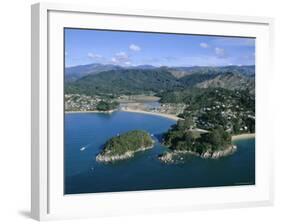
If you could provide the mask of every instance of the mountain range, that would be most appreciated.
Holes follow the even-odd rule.
[[[219,66],[202,66],[180,67],[165,67],[167,66],[158,67],[150,65],[143,65],[124,67],[117,65],[109,64],[105,64],[93,63],[91,64],[81,65],[69,67],[66,67],[65,71],[65,75],[66,81],[74,81],[87,75],[92,74],[96,74],[105,71],[115,70],[130,69],[139,69],[148,70],[159,69],[159,68],[168,70],[171,74],[177,78],[182,78],[182,77],[194,74],[206,74],[224,72],[231,72],[235,74],[240,74],[244,76],[253,77],[255,74],[255,65],[239,66],[234,65],[218,67]]]
[[[127,67],[123,67],[116,65],[91,64],[85,65],[65,68],[65,89],[66,93],[76,93],[89,95],[100,94],[138,94],[146,92],[152,92],[156,93],[165,91],[180,90],[191,87],[204,88],[224,88],[233,90],[234,89],[249,89],[250,93],[254,93],[255,87],[255,66],[228,66],[218,67],[204,66],[182,67],[157,67],[150,65],[144,65]]]

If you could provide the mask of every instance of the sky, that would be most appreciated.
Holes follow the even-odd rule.
[[[155,33],[132,32],[79,29],[73,29],[65,28],[65,63],[66,67],[95,63],[110,64],[125,66],[150,65],[157,66],[214,66],[243,65],[255,65],[255,38],[249,38],[199,35]]]

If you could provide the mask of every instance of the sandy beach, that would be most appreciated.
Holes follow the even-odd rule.
[[[232,136],[232,140],[247,139],[251,138],[255,138],[255,133],[245,133],[247,134],[234,135]]]
[[[183,119],[178,117],[175,115],[160,113],[145,111],[141,110],[129,109],[122,109],[120,110],[126,112],[139,113],[148,114],[152,115],[165,117],[176,121],[182,119],[183,121]]]
[[[98,111],[94,110],[96,111],[65,111],[65,113],[101,113],[110,114],[118,110],[103,111]]]
[[[152,115],[165,117],[176,121],[181,119],[183,118],[180,118],[175,115],[160,113],[145,111],[141,110],[127,109],[122,109],[118,111],[120,111],[136,113],[139,113]],[[108,111],[65,111],[65,113],[101,113],[110,114],[119,110],[112,110]]]

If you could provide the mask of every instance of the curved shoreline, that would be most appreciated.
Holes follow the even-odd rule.
[[[141,110],[125,109],[119,109],[119,110],[101,111],[65,111],[66,114],[77,113],[98,113],[111,114],[116,111],[117,113],[118,111],[122,112],[139,113],[151,115],[164,117],[175,121],[179,120],[183,120],[184,119],[176,116],[176,115],[160,113],[145,111]]]
[[[232,137],[232,141],[237,140],[246,139],[255,138],[255,133],[248,133],[244,134],[234,135]]]
[[[141,110],[125,109],[114,109],[116,110],[104,111],[65,111],[66,114],[77,113],[97,113],[112,114],[113,112],[117,112],[119,111],[124,112],[135,113],[139,113],[151,115],[164,117],[175,121],[182,120],[184,119],[176,116],[176,115],[160,113],[145,111]],[[246,139],[255,138],[255,133],[244,133],[246,134],[232,135],[232,141],[237,140]]]
[[[88,110],[90,111],[65,111],[66,114],[77,113],[101,113],[110,114],[116,111],[119,111],[117,110],[113,110],[105,111],[101,111],[93,110],[95,111]]]
[[[177,121],[178,120],[182,120],[184,119],[176,116],[177,115],[168,114],[153,112],[146,111],[140,110],[126,109],[122,109],[119,111],[134,113],[139,113],[151,115],[159,116],[167,118],[173,120]]]

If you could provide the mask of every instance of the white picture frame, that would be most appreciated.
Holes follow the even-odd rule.
[[[31,152],[32,158],[31,181],[31,214],[34,219],[41,220],[122,215],[140,213],[184,211],[191,209],[200,209],[270,205],[273,203],[273,153],[269,134],[266,130],[270,129],[271,115],[270,117],[271,105],[267,104],[267,91],[270,91],[272,72],[273,27],[274,21],[270,18],[208,14],[198,13],[116,9],[102,9],[90,6],[39,3],[32,6],[32,116],[32,147]],[[180,32],[189,32],[199,34],[250,36],[257,38],[256,68],[256,111],[257,115],[256,148],[257,152],[256,159],[256,185],[252,186],[220,187],[171,190],[92,194],[76,195],[63,195],[63,155],[61,145],[63,140],[61,139],[63,127],[61,127],[63,98],[57,96],[63,93],[63,44],[62,33],[63,27],[91,28],[100,28],[122,30],[158,31],[167,32],[179,32],[182,25],[189,25]]]

